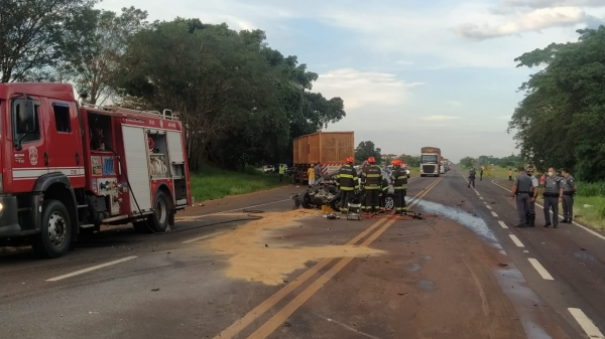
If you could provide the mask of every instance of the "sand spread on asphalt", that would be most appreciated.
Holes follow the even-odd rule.
[[[309,247],[300,247],[279,238],[272,232],[289,228],[299,228],[302,220],[322,218],[320,211],[294,210],[286,212],[263,213],[261,219],[250,222],[230,232],[218,235],[204,242],[203,246],[208,250],[227,256],[229,265],[224,272],[226,276],[248,281],[261,282],[267,285],[276,285],[283,284],[288,275],[297,270],[306,268],[305,263],[312,261],[318,261],[325,258],[364,257],[371,255],[378,255],[385,252],[365,247],[355,247],[351,245],[336,245]]]

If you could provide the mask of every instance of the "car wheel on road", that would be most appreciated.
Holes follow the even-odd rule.
[[[332,210],[336,211],[340,211],[340,198],[336,198],[330,202],[330,206]]]
[[[385,203],[385,209],[388,210],[393,210],[394,208],[395,203],[394,202],[394,196],[389,194],[385,198],[384,205]]]
[[[72,227],[70,217],[67,209],[63,203],[58,200],[50,199],[44,201],[42,216],[40,233],[33,239],[32,246],[35,252],[40,256],[46,258],[54,258],[62,256],[68,251],[72,236]]]
[[[309,194],[307,193],[309,192],[305,192],[303,196],[301,198],[300,196],[301,202],[301,204],[303,208],[308,209],[312,208]]]

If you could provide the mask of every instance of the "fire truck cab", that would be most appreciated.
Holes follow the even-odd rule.
[[[174,214],[192,202],[183,128],[177,115],[168,110],[161,112],[136,111],[117,107],[102,107],[77,104],[72,85],[55,83],[13,83],[0,85],[0,162],[2,166],[0,181],[0,244],[31,243],[35,251],[42,257],[53,258],[63,255],[80,234],[98,231],[102,224],[124,224],[132,222],[136,230],[146,232],[163,232],[174,223]]]

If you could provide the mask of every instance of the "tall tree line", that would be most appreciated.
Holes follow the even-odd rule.
[[[525,97],[518,105],[509,124],[509,130],[516,130],[515,138],[521,151],[522,156],[539,167],[566,167],[572,170],[577,177],[587,181],[599,181],[605,179],[605,141],[603,134],[605,127],[605,26],[601,26],[597,29],[586,29],[578,30],[579,38],[577,42],[558,44],[553,43],[545,48],[526,53],[516,59],[518,67],[539,68],[519,89],[525,92]]]
[[[179,114],[186,127],[190,168],[195,171],[208,162],[224,167],[239,168],[251,164],[291,162],[292,138],[314,132],[345,117],[344,104],[340,97],[326,98],[320,93],[312,92],[313,82],[319,78],[294,56],[287,56],[269,47],[264,31],[232,30],[225,24],[208,24],[194,18],[177,18],[171,21],[148,22],[146,11],[132,7],[124,9],[119,13],[94,8],[97,0],[49,0],[27,1],[2,1],[0,8],[0,74],[3,82],[22,81],[71,81],[79,90],[88,92],[88,101],[94,104],[113,102],[125,107],[148,110],[161,110],[168,107]]]

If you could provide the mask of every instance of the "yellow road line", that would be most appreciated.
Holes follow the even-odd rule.
[[[319,271],[326,266],[337,259],[331,258],[322,260],[299,276],[291,282],[275,293],[235,322],[212,339],[230,339],[234,337],[245,328],[274,306],[285,297],[313,276]],[[360,233],[355,237],[346,243],[346,245],[354,245],[370,233],[380,226],[384,222],[389,220],[385,218],[382,218]],[[426,195],[427,190],[435,186],[438,181],[430,184],[425,190],[421,191],[412,198],[414,198]]]
[[[355,258],[353,257],[347,257],[342,259],[328,271],[322,275],[315,281],[299,294],[289,303],[247,338],[250,339],[264,339],[275,331],[290,316],[332,278],[344,268],[349,263]],[[391,220],[362,243],[361,246],[366,247],[376,240],[383,233],[397,220]],[[442,179],[442,177],[427,187],[426,189],[417,195],[418,198],[410,206],[414,206],[416,202],[430,192]]]

